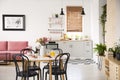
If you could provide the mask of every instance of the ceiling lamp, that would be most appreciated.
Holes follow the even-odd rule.
[[[81,15],[85,15],[85,12],[83,6],[82,8]],[[84,6],[83,0],[82,1],[82,5]]]
[[[84,7],[83,9],[82,7],[81,15],[85,15]]]
[[[61,10],[60,15],[64,15],[64,12],[62,7]],[[61,4],[63,8],[63,0],[61,0]]]
[[[61,12],[60,15],[64,15],[63,8],[61,8]]]

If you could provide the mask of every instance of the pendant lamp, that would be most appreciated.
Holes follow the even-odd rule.
[[[63,8],[61,8],[61,12],[60,15],[64,15]]]
[[[64,15],[64,12],[62,7],[61,10],[60,15]],[[63,8],[63,0],[61,0],[61,4]]]
[[[83,7],[82,8],[81,15],[85,15],[85,12]],[[83,6],[84,6],[83,0],[82,1]]]
[[[81,15],[85,15],[84,7],[83,9],[82,7]]]

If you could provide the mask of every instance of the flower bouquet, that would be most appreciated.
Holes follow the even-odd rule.
[[[39,38],[35,41],[41,44],[42,46],[46,46],[44,45],[48,42],[48,38],[46,37],[41,37],[43,38]]]
[[[46,37],[41,37],[43,38],[39,38],[35,41],[40,44],[40,56],[43,56],[45,54],[46,50],[45,49],[45,45],[48,41],[48,38]]]

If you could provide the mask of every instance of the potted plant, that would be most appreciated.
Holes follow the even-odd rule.
[[[120,60],[120,46],[119,46],[116,52],[116,56],[117,60]]]
[[[113,53],[113,56],[115,59],[117,51],[119,47],[120,46],[114,46],[116,47],[109,48],[108,51]]]
[[[102,6],[102,13],[100,17],[100,21],[102,28],[103,34],[102,32],[103,36],[103,43],[105,43],[105,34],[106,30],[105,32],[105,26],[106,22],[107,12],[106,13],[107,9],[107,4],[106,4]]]
[[[107,49],[105,44],[99,43],[101,44],[96,44],[96,48],[95,46],[94,51],[98,53],[100,57],[101,56],[104,56],[105,54],[105,52]]]
[[[45,53],[46,52],[45,48],[46,50],[45,46],[48,41],[48,38],[46,37],[41,37],[43,38],[39,38],[35,41],[40,44],[40,51],[39,51],[41,56],[43,56]]]
[[[116,57],[119,61],[120,59],[120,44],[119,44],[115,45],[115,46],[111,48],[110,47],[108,51],[113,52],[113,57],[115,58]]]

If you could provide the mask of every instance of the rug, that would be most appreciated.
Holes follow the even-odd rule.
[[[95,62],[91,59],[83,59],[78,58],[74,59],[70,59],[68,63],[73,64],[86,64],[84,65],[94,64]]]

